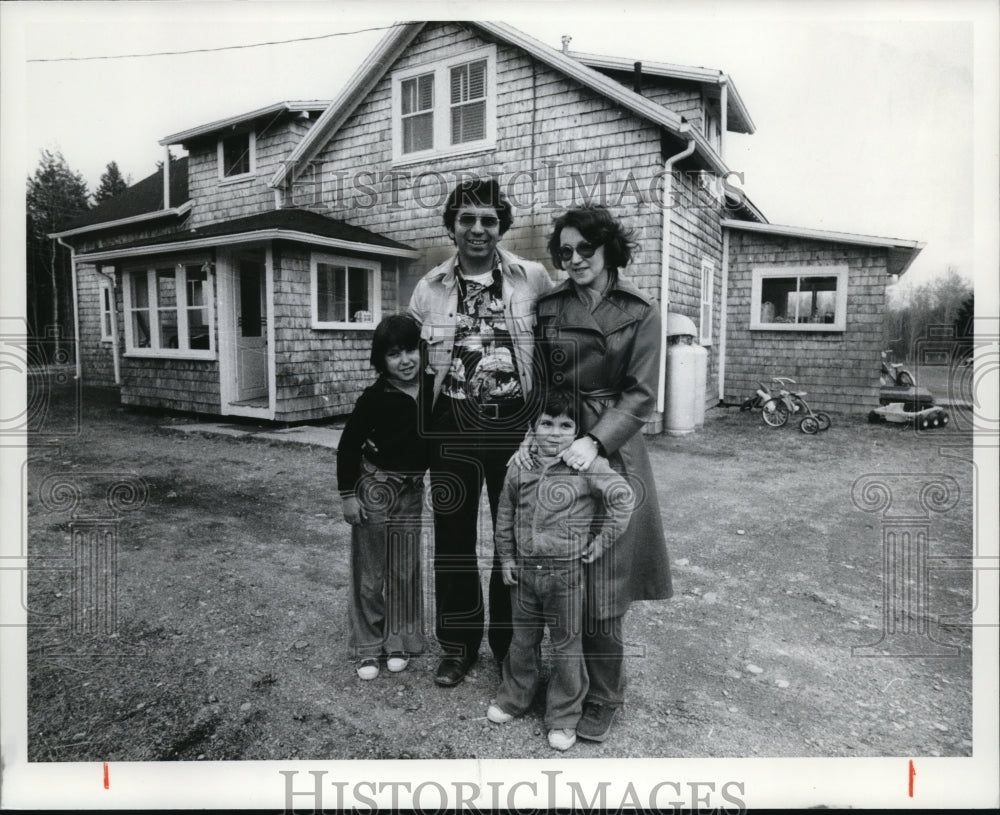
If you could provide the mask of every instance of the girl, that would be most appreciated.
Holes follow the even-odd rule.
[[[370,360],[380,377],[359,398],[341,436],[337,457],[337,478],[345,519],[352,527],[349,643],[362,681],[377,678],[381,653],[387,654],[386,668],[394,673],[406,669],[410,655],[424,651],[419,558],[424,473],[427,466],[427,451],[423,436],[433,394],[433,377],[424,372],[419,352],[420,326],[408,315],[395,315],[384,318],[375,329]]]

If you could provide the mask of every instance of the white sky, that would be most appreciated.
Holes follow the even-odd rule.
[[[992,4],[875,2],[605,3],[409,4],[330,2],[226,2],[2,4],[5,29],[4,72],[25,90],[21,99],[4,107],[4,136],[9,151],[13,129],[23,136],[14,153],[25,161],[22,179],[34,170],[41,148],[59,149],[93,189],[111,159],[135,182],[152,172],[163,154],[158,139],[186,128],[285,99],[332,99],[382,31],[278,46],[201,54],[78,62],[33,62],[29,60],[217,47],[319,35],[384,25],[410,16],[501,19],[557,48],[562,34],[572,34],[574,50],[722,69],[732,77],[758,129],[753,136],[730,135],[727,160],[733,170],[745,173],[745,189],[771,222],[923,241],[928,244],[906,277],[916,283],[954,266],[969,279],[977,272],[973,228],[974,128],[980,99],[989,99],[989,125],[995,120],[995,96],[974,81],[974,41],[991,43]]]

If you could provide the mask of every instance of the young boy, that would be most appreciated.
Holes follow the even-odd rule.
[[[423,372],[419,353],[420,328],[408,315],[395,315],[384,318],[374,330],[370,362],[381,376],[361,394],[343,431],[337,452],[337,477],[345,519],[352,527],[351,575],[349,613],[349,642],[360,680],[374,680],[379,672],[379,656],[385,651],[389,672],[404,671],[411,655],[423,651],[419,555],[424,472],[427,466],[427,449],[420,432],[429,417],[434,378]]]
[[[534,426],[534,440],[538,450],[537,463],[526,469],[513,460],[509,466],[500,498],[495,540],[504,582],[512,588],[513,641],[503,664],[503,680],[496,699],[487,709],[487,719],[500,725],[522,714],[530,707],[539,679],[540,645],[547,623],[554,657],[547,691],[545,723],[551,748],[566,751],[576,742],[575,731],[588,685],[581,644],[584,591],[584,563],[590,563],[626,529],[634,503],[634,494],[625,479],[613,470],[605,458],[599,456],[586,471],[578,472],[567,465],[560,456],[578,436],[573,396],[555,392],[549,394]]]

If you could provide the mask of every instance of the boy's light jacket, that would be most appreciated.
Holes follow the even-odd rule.
[[[601,551],[611,548],[615,540],[627,527],[634,503],[634,493],[626,480],[611,468],[607,460],[599,455],[587,471],[581,472],[572,469],[560,459],[525,470],[513,462],[508,468],[500,497],[495,536],[496,549],[502,561],[508,562],[540,557],[571,560],[580,558],[589,542],[596,538]]]

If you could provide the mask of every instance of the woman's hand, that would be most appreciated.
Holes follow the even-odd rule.
[[[537,450],[534,439],[533,433],[529,432],[519,446],[507,463],[508,468],[511,464],[515,464],[522,469],[531,469],[538,463],[535,454]]]
[[[574,441],[561,455],[567,465],[578,471],[584,471],[588,469],[599,454],[597,441],[588,435]]]
[[[367,514],[356,497],[343,498],[343,512],[346,522],[353,526],[364,523],[367,519]]]

